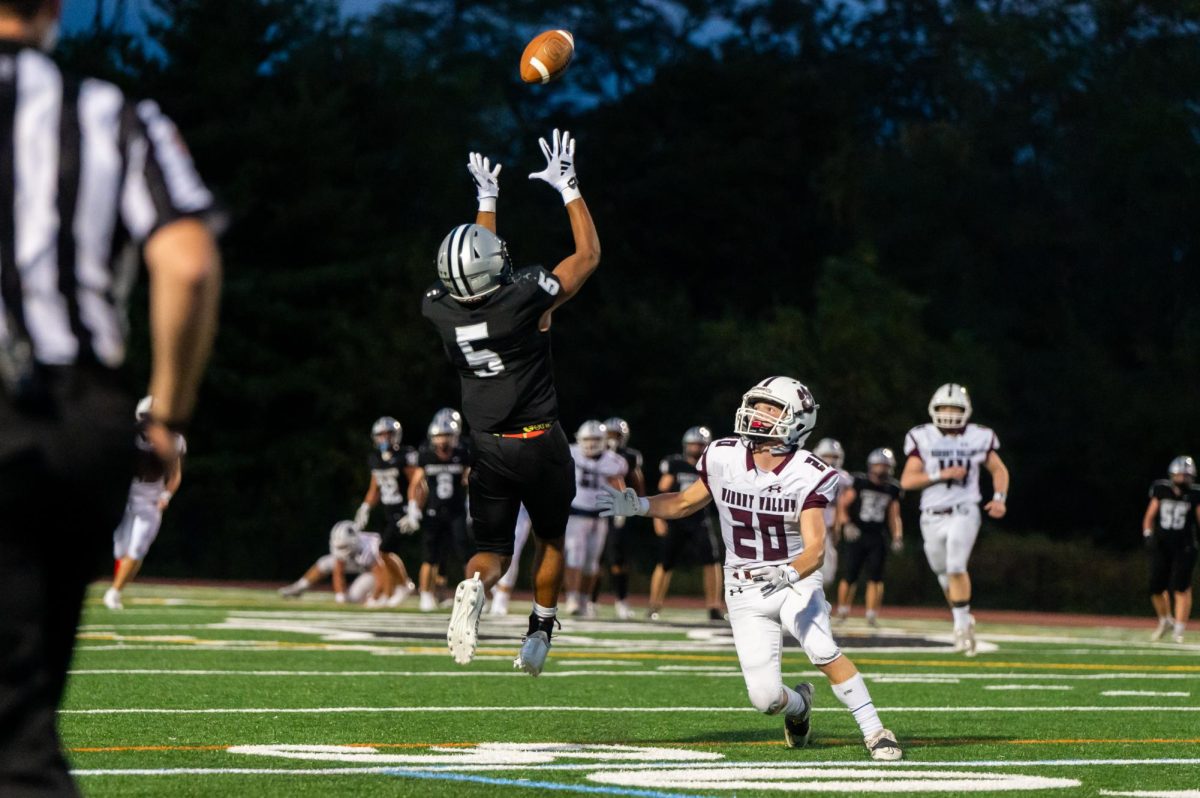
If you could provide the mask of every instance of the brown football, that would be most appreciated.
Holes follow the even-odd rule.
[[[557,29],[543,32],[530,41],[523,52],[520,63],[520,76],[525,83],[547,83],[559,77],[567,69],[574,52],[574,39],[569,31]]]

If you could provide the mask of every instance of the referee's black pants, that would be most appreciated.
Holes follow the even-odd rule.
[[[55,715],[64,689],[85,588],[101,567],[122,512],[132,469],[133,404],[113,373],[96,369],[58,369],[49,375],[51,401],[36,412],[20,412],[0,391],[0,797],[78,795],[61,752]]]

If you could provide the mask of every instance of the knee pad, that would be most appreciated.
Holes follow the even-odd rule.
[[[769,686],[762,685],[748,688],[748,692],[750,700],[755,709],[765,714],[772,715],[778,714],[786,705],[787,701],[781,684]]]
[[[807,636],[803,645],[806,654],[813,665],[818,666],[826,665],[840,657],[842,652],[831,636],[823,634],[812,634]]]

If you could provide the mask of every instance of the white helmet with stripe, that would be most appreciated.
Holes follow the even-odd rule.
[[[353,521],[344,520],[336,523],[330,531],[330,553],[336,558],[344,562],[352,556],[358,545],[358,536]]]
[[[452,297],[463,302],[476,300],[492,293],[511,280],[512,269],[506,246],[503,240],[490,230],[478,224],[464,224],[454,228],[445,238],[440,246],[437,261],[438,275]]]
[[[776,376],[761,381],[744,394],[742,402],[735,415],[734,432],[748,445],[769,441],[777,441],[771,452],[778,454],[788,453],[804,444],[814,428],[819,407],[808,388],[800,382],[792,378]],[[778,416],[756,408],[760,403],[770,404],[782,409]]]
[[[603,453],[606,447],[606,439],[607,429],[605,425],[597,419],[585,420],[578,429],[575,436],[581,452],[588,457],[596,457]]]
[[[965,428],[972,412],[972,404],[966,388],[960,384],[948,383],[939,387],[932,397],[928,406],[928,411],[935,426],[942,429],[961,429]]]
[[[1168,470],[1168,475],[1173,476],[1180,474],[1187,476],[1193,479],[1197,477],[1197,467],[1194,459],[1190,456],[1182,455],[1173,459],[1169,465]]]
[[[813,453],[827,464],[835,468],[843,468],[845,455],[843,446],[838,440],[831,438],[822,438],[813,450]]]
[[[868,467],[878,465],[883,465],[887,467],[890,473],[896,466],[896,459],[893,450],[887,447],[873,449],[869,454],[867,460]]]

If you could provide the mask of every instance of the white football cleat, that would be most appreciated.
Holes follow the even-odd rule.
[[[542,672],[550,646],[550,640],[546,632],[539,630],[527,636],[524,641],[517,657],[514,661],[514,668],[536,677]]]
[[[488,613],[493,616],[506,616],[508,613],[508,608],[510,597],[509,592],[497,586],[493,591],[491,605]]]
[[[297,582],[278,589],[278,594],[284,598],[298,598],[305,592],[306,588],[302,586]]]
[[[1173,636],[1173,641],[1178,644],[1184,643],[1184,632],[1181,630],[1176,632]]]
[[[463,665],[469,664],[474,657],[477,645],[478,624],[485,598],[483,584],[477,571],[474,577],[462,581],[456,589],[453,608],[447,632],[448,647],[456,663]]]
[[[438,610],[438,603],[434,594],[430,592],[421,592],[419,598],[419,610],[422,612],[432,612]]]
[[[630,620],[634,618],[634,612],[630,607],[627,602],[623,600],[620,600],[615,603],[615,609],[616,617],[620,620]]]
[[[886,729],[881,729],[864,739],[864,744],[873,759],[877,761],[896,761],[902,759],[903,752],[892,732]]]
[[[587,618],[593,618],[597,617],[597,612],[595,603],[590,600],[586,600],[583,604],[582,609],[582,617]]]
[[[111,610],[123,610],[123,605],[120,591],[118,591],[114,588],[109,588],[105,593],[103,597],[103,601],[106,607]]]
[[[576,597],[569,595],[562,609],[562,612],[567,615],[577,615],[581,609],[579,601]]]
[[[386,607],[398,607],[403,601],[407,599],[416,588],[415,584],[410,581],[405,585],[396,588],[392,595],[386,600]]]
[[[969,619],[968,625],[961,629],[955,630],[955,649],[962,652],[967,657],[975,657],[977,652],[977,644],[975,634],[975,621],[972,615]]]
[[[1170,618],[1160,618],[1157,627],[1150,637],[1151,642],[1157,642],[1162,639],[1165,635],[1173,629],[1173,620]]]

